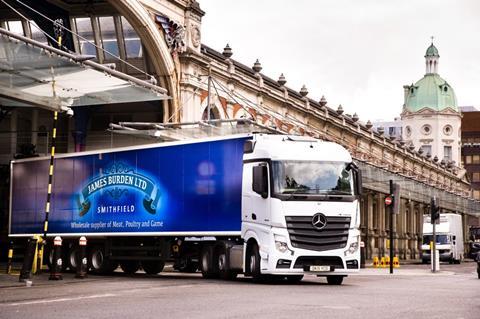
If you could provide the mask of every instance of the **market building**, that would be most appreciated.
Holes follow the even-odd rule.
[[[418,97],[424,95],[422,82],[411,87],[415,92],[406,94],[406,108],[402,115],[407,121],[427,112],[453,120],[449,138],[438,137],[439,145],[452,147],[447,161],[436,161],[417,149],[421,146],[411,138],[411,144],[391,137],[381,128],[374,129],[372,123],[344,113],[341,106],[331,107],[325,97],[317,101],[309,98],[307,87],[293,89],[287,85],[287,79],[282,73],[275,79],[263,74],[260,61],[251,61],[251,67],[234,59],[234,44],[218,51],[202,43],[201,22],[204,14],[199,3],[193,0],[144,0],[74,1],[68,0],[26,1],[11,7],[0,5],[0,23],[3,41],[36,52],[29,62],[15,64],[12,53],[2,52],[2,65],[25,79],[25,70],[34,70],[34,82],[43,89],[29,91],[20,81],[13,83],[14,91],[2,92],[0,127],[2,131],[0,157],[6,171],[10,160],[16,157],[48,154],[53,111],[61,111],[58,126],[58,152],[71,152],[155,142],[161,139],[163,126],[183,122],[195,123],[212,120],[247,119],[287,134],[299,134],[339,143],[349,150],[363,170],[365,194],[362,199],[362,234],[368,258],[386,254],[389,234],[389,218],[395,218],[395,253],[404,259],[418,258],[422,237],[423,214],[428,213],[430,198],[436,195],[443,210],[462,214],[466,226],[468,218],[479,219],[480,204],[473,200],[470,185],[460,164],[458,147],[460,120],[453,91],[447,83],[439,82],[442,91],[436,95],[445,102],[440,107],[422,108]],[[101,73],[94,83],[83,76],[79,82],[58,77],[60,70],[48,68],[48,63],[36,69],[36,60],[46,56],[58,60],[56,65],[67,65],[76,73],[82,70],[95,70]],[[384,203],[390,178],[402,186],[401,214],[391,217],[386,211]],[[437,84],[438,53],[426,51],[428,86]],[[123,91],[112,92],[113,78],[122,80]],[[58,45],[58,24],[62,25],[62,44]],[[3,220],[7,218],[8,197],[2,210]],[[11,85],[10,79],[3,79],[1,86]],[[65,113],[70,110],[74,112],[71,118]],[[443,159],[445,149],[439,146]],[[37,27],[42,28],[47,34],[42,34]],[[5,185],[3,193],[9,193]]]

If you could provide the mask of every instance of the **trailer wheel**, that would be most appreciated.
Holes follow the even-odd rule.
[[[206,246],[202,248],[201,259],[201,269],[203,278],[210,279],[217,278],[219,277],[219,273],[218,269],[217,264],[214,260],[213,247],[211,246]]]
[[[157,260],[153,261],[142,261],[142,267],[146,274],[151,275],[155,275],[161,272],[162,272],[163,269],[165,264],[164,261],[160,261]]]
[[[250,249],[248,249],[247,257],[248,273],[252,276],[255,281],[259,281],[263,279],[261,274],[260,265],[261,261],[258,246],[256,242],[252,242],[250,246]]]
[[[70,270],[70,271],[75,272],[77,268],[78,264],[77,259],[78,253],[79,251],[78,246],[72,246],[68,251],[67,257],[66,259],[67,265]]]
[[[229,269],[227,269],[227,251],[225,246],[221,245],[216,249],[215,258],[219,272],[219,277],[224,280],[235,280],[238,274],[237,272]]]
[[[137,272],[138,271],[140,267],[140,263],[137,261],[127,260],[129,261],[124,261],[120,262],[120,266],[123,272],[127,274],[133,274]]]
[[[116,262],[109,260],[105,253],[105,249],[101,246],[95,246],[90,250],[89,257],[89,263],[90,269],[92,273],[99,274],[106,274],[111,273],[119,266]]]
[[[343,281],[344,276],[327,276],[327,283],[330,285],[341,285]]]

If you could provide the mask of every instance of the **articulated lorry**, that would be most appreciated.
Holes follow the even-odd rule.
[[[49,243],[55,235],[63,238],[64,266],[74,270],[77,266],[77,243],[80,235],[88,238],[88,261],[91,272],[108,273],[120,267],[125,273],[133,273],[142,268],[148,275],[161,272],[166,262],[173,262],[174,269],[184,272],[201,271],[204,277],[231,279],[242,273],[255,279],[278,276],[294,281],[301,280],[305,273],[325,276],[329,284],[341,284],[345,276],[358,271],[360,266],[359,195],[361,188],[361,176],[349,153],[340,145],[311,138],[263,134],[245,134],[226,137],[176,142],[168,142],[149,145],[61,155],[56,157],[48,232]],[[11,237],[25,237],[43,233],[44,210],[47,193],[49,162],[47,157],[12,161],[11,166],[11,199],[9,232]]]
[[[440,214],[440,222],[436,226],[436,248],[439,252],[439,261],[447,261],[450,263],[460,263],[464,258],[464,244],[462,220],[462,216],[457,214],[449,213]],[[424,216],[423,232],[422,255],[422,263],[428,263],[431,258],[430,244],[433,240],[433,226],[430,222],[430,216]]]

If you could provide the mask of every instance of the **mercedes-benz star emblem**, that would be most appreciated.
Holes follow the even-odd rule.
[[[325,215],[321,213],[318,213],[314,215],[312,219],[312,226],[318,230],[320,230],[326,227],[327,223],[327,219]]]

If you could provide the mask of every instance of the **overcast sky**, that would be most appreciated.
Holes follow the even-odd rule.
[[[258,58],[263,66],[262,73],[275,79],[284,72],[289,87],[299,90],[304,83],[310,92],[309,97],[318,100],[323,94],[327,98],[329,106],[336,109],[340,103],[348,114],[357,113],[362,121],[373,120],[392,120],[400,114],[403,102],[403,85],[418,81],[425,73],[424,56],[432,35],[440,55],[439,74],[455,89],[459,106],[480,106],[480,0],[405,0],[401,1],[367,0],[199,0],[201,8],[207,12],[202,21],[202,43],[222,52],[225,44],[229,43],[233,50],[233,58],[249,66]]]

